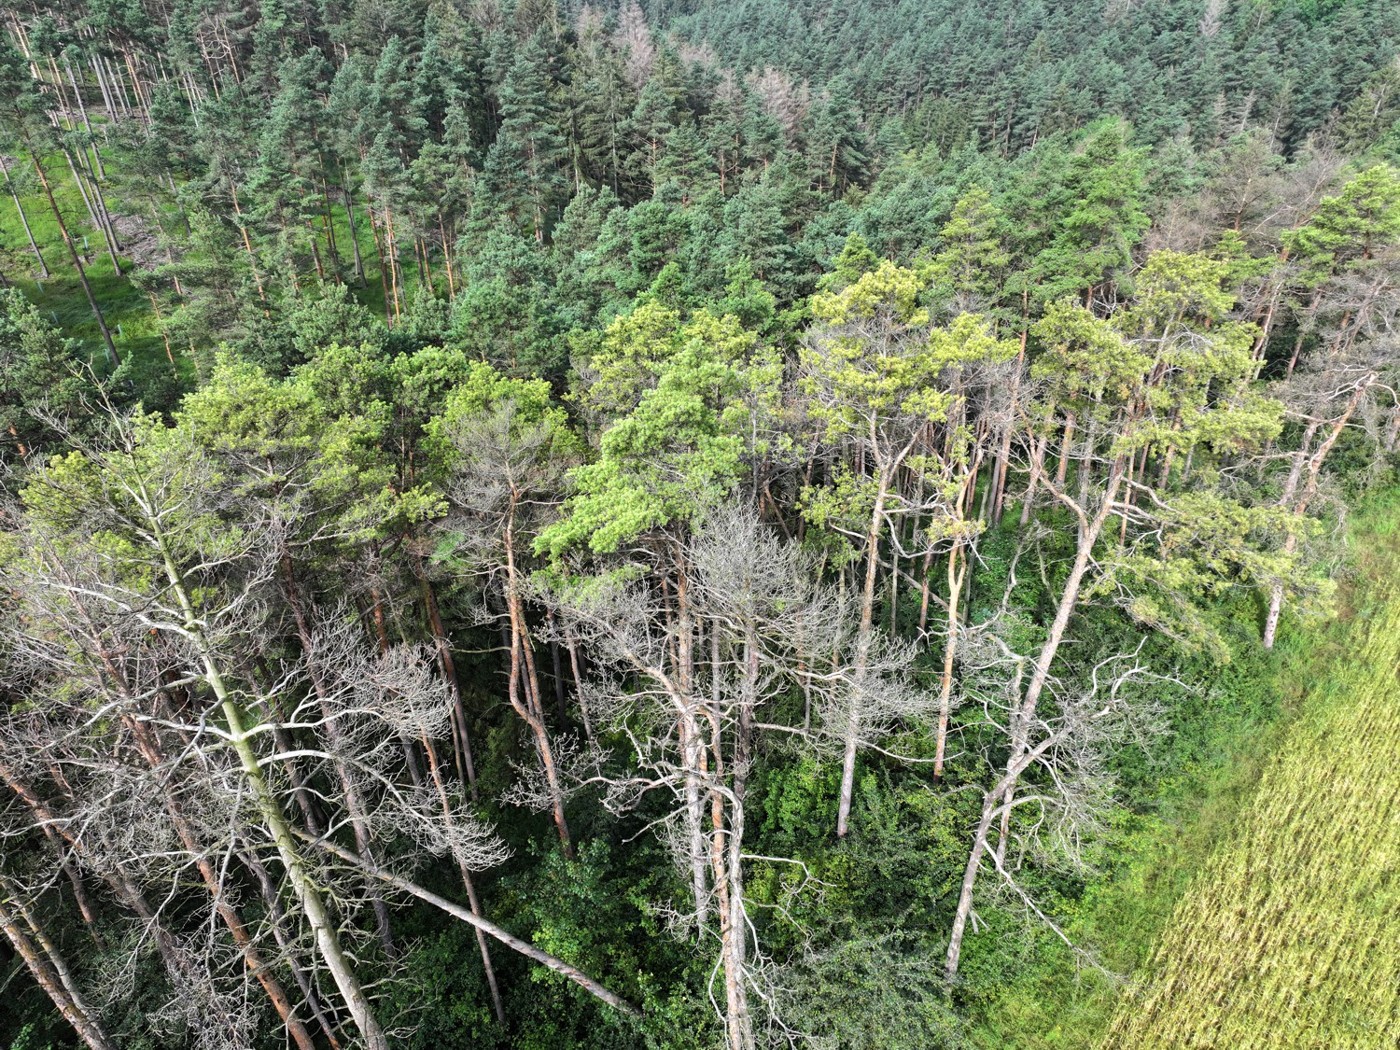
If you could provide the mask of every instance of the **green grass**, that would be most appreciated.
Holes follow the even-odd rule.
[[[43,280],[26,237],[12,196],[0,186],[0,266],[9,280],[26,294],[49,320],[82,344],[95,362],[104,356],[100,332],[64,245],[59,227],[26,162],[12,158],[7,164],[22,193],[21,199],[28,222],[51,275]],[[44,165],[56,199],[79,251],[89,260],[84,266],[93,292],[121,356],[165,356],[165,349],[148,300],[124,277],[117,273],[61,156],[48,158]],[[120,213],[120,186],[105,185],[109,209]],[[84,237],[90,247],[84,252]]]
[[[1202,1047],[1257,1048],[1382,1048],[1400,1044],[1400,726],[1396,672],[1400,659],[1400,509],[1393,502],[1359,517],[1351,538],[1359,580],[1340,618],[1315,651],[1296,653],[1291,661],[1299,682],[1311,683],[1300,712],[1237,818],[1175,908],[1153,954],[1121,1001],[1103,1043],[1104,1050]]]
[[[1335,620],[1300,623],[1286,617],[1273,653],[1246,642],[1231,663],[1200,668],[1186,677],[1196,684],[1174,706],[1171,735],[1154,746],[1156,760],[1139,768],[1122,785],[1132,804],[1118,811],[1103,849],[1102,869],[1079,893],[1049,902],[1075,944],[1090,949],[1108,973],[1086,964],[1045,929],[1028,931],[1013,922],[981,948],[975,940],[968,952],[1004,960],[976,995],[969,1041],[984,1050],[1086,1050],[1101,1044],[1110,1028],[1119,1031],[1143,1004],[1147,989],[1164,964],[1181,909],[1207,886],[1214,859],[1234,849],[1264,782],[1290,747],[1306,747],[1307,733],[1316,733],[1316,714],[1336,668],[1353,668],[1358,622],[1391,602],[1400,616],[1400,592],[1391,592],[1389,578],[1400,566],[1400,493],[1393,493],[1390,505],[1374,501],[1352,518],[1350,564]],[[1175,1023],[1158,1015],[1109,1046],[1234,1046],[1233,1042],[1151,1043],[1141,1033]],[[1240,618],[1243,637],[1256,630],[1263,608],[1242,599],[1223,613]],[[1260,1046],[1290,1046],[1266,1040]]]
[[[42,280],[11,195],[0,185],[0,271],[67,334],[80,341],[94,362],[104,357],[100,333],[63,243],[59,227],[26,162],[12,157],[7,164],[19,188],[25,214],[51,275]],[[158,366],[167,354],[149,299],[116,272],[61,155],[46,159],[45,170],[72,236],[82,252],[84,236],[88,243],[85,267],[95,297],[111,331],[119,356],[134,355]],[[381,316],[385,313],[384,295],[378,274],[374,241],[364,204],[357,201],[355,234],[367,274],[363,288],[351,284],[354,297]],[[150,224],[148,205],[132,206],[133,194],[121,181],[118,161],[105,155],[109,180],[103,188],[112,215],[135,213]],[[344,206],[336,202],[330,207],[342,272],[348,281],[352,272],[351,226]],[[401,262],[405,300],[410,299],[420,282],[409,251]],[[446,293],[446,273],[440,262],[432,274],[440,292]],[[192,369],[178,345],[172,349],[181,371],[188,375]],[[320,246],[324,265],[330,270],[333,262],[324,237]],[[173,229],[178,225],[178,218],[173,212],[164,219]],[[241,246],[235,242],[229,249],[236,252]],[[129,271],[132,264],[124,259],[124,269]]]

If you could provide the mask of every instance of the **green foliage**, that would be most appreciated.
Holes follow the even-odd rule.
[[[598,461],[576,468],[565,517],[540,535],[536,548],[556,560],[572,547],[605,554],[651,530],[690,524],[728,495],[744,476],[746,457],[768,453],[767,420],[777,410],[782,362],[731,318],[701,314],[674,332],[672,357],[647,360],[658,346],[642,333],[670,336],[676,317],[658,304],[640,306],[646,317],[617,321],[594,360],[600,376],[589,391],[597,404],[620,406],[635,398],[635,406],[602,433]]]
[[[809,553],[839,612],[870,568],[869,632],[910,648],[923,685],[942,682],[944,584],[965,564],[964,627],[952,640],[950,759],[932,776],[933,727],[905,715],[886,751],[861,750],[852,835],[830,838],[841,782],[825,707],[849,698],[838,671],[849,638],[783,664],[748,763],[744,859],[755,1016],[765,1039],[768,1001],[786,1022],[830,1047],[1056,1047],[1165,1045],[1192,1037],[1366,1046],[1395,981],[1385,813],[1389,588],[1332,633],[1318,625],[1335,604],[1324,517],[1395,479],[1391,282],[1400,230],[1397,3],[956,4],[951,0],[701,4],[308,4],[258,4],[17,8],[0,71],[0,426],[12,506],[0,509],[6,567],[78,552],[137,596],[165,584],[134,502],[148,478],[175,493],[173,551],[194,570],[200,615],[219,619],[221,587],[242,594],[250,623],[230,632],[239,704],[271,714],[304,698],[297,602],[382,653],[400,641],[432,652],[434,697],[462,697],[441,737],[387,737],[402,793],[429,791],[425,746],[448,768],[475,750],[471,812],[493,820],[515,855],[476,883],[491,920],[592,974],[645,1012],[634,1022],[555,974],[493,946],[508,1021],[497,1023],[473,932],[414,903],[395,908],[400,982],[352,906],[337,915],[403,1046],[687,1048],[723,1042],[724,985],[709,940],[673,914],[689,887],[649,832],[676,819],[675,800],[598,786],[630,776],[626,734],[673,739],[677,718],[588,725],[591,692],[612,673],[544,587],[499,609],[506,537],[524,569],[624,580],[657,608],[665,662],[690,663],[678,692],[700,712],[723,699],[714,628],[686,637],[684,544],[712,508],[736,498]],[[938,977],[987,772],[1007,761],[1004,709],[1020,688],[996,664],[1038,652],[1107,479],[1118,487],[1040,710],[1049,725],[1069,715],[1096,662],[1130,651],[1178,682],[1142,686],[1139,748],[1117,729],[1068,774],[1030,770],[1023,794],[1085,786],[1084,870],[1061,842],[1008,857],[1014,879],[1077,946],[1142,982],[1127,994],[1036,920],[985,864],[960,981]],[[531,705],[561,759],[578,856],[570,860],[521,802],[534,767],[505,697]],[[164,1050],[182,1037],[146,1016],[180,983],[148,952],[123,971],[140,992],[99,1008],[119,1045]],[[35,674],[21,651],[23,588],[7,591],[0,657],[8,731],[80,685]],[[168,646],[183,656],[141,686],[159,734],[205,703],[176,632],[159,628],[100,654],[144,660]],[[1326,456],[1310,518],[1279,502],[1300,432],[1315,419],[1324,435],[1357,374],[1375,377]],[[115,967],[69,907],[70,876],[56,874],[32,903],[85,983]],[[15,974],[0,1029],[16,1048],[67,1044],[37,986]],[[319,724],[281,727],[315,804],[340,821],[337,777]],[[376,823],[370,835],[399,869],[457,899],[461,872]],[[98,900],[98,933],[133,921],[108,873],[73,849],[73,865]],[[200,889],[183,874],[158,892],[177,937],[194,938]],[[241,856],[220,877],[260,932],[264,901]],[[24,737],[17,758],[58,804],[72,794]],[[1280,654],[1257,649],[1258,621],[1273,592],[1285,602]],[[14,857],[50,856],[15,795]],[[1308,681],[1322,681],[1271,765],[1267,754]],[[1362,577],[1391,573],[1378,514]],[[256,990],[260,1046],[286,1041]],[[161,785],[192,777],[182,741]],[[716,716],[716,763],[739,721]],[[736,776],[706,759],[696,789]],[[1259,373],[1291,357],[1289,381],[1272,387]],[[107,715],[72,739],[95,749]],[[99,339],[98,309],[113,330],[113,361]],[[198,927],[226,964],[225,932]],[[1309,144],[1322,128],[1347,156]],[[103,251],[109,211],[119,263]]]
[[[82,414],[81,399],[88,385],[82,373],[83,361],[78,345],[49,323],[19,290],[13,289],[0,294],[0,391],[0,433],[4,434],[5,459],[28,454],[52,438],[50,428],[32,414],[36,410],[71,419]]]
[[[954,1050],[967,1045],[959,1018],[947,999],[938,975],[937,947],[909,934],[897,933],[884,936],[851,940],[811,959],[785,993],[791,1000],[790,1016],[794,1023],[822,1040],[823,1045],[850,1050],[885,1047],[895,1050]]]
[[[1381,245],[1392,242],[1400,235],[1400,180],[1389,166],[1378,165],[1363,172],[1347,183],[1339,194],[1324,199],[1309,222],[1289,235],[1287,244],[1305,264],[1305,278],[1315,284],[1350,263],[1369,258]]]

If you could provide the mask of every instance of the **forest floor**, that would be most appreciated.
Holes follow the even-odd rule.
[[[1154,806],[1119,815],[1108,852],[1116,862],[1088,885],[1062,925],[1077,945],[1093,947],[1093,964],[1042,933],[998,997],[983,1004],[970,1041],[985,1050],[1167,1050],[1171,1048],[1375,1048],[1400,1046],[1400,630],[1400,490],[1367,500],[1350,520],[1336,617],[1326,622],[1289,623],[1273,653],[1242,653],[1178,720]]]
[[[43,278],[11,195],[0,183],[0,267],[10,282],[20,288],[48,320],[79,341],[95,363],[102,357],[101,335],[63,242],[60,230],[26,161],[10,156],[5,161],[10,177],[19,191],[28,223],[51,275]],[[112,333],[118,354],[124,359],[128,354],[165,359],[166,353],[149,299],[114,267],[100,236],[85,219],[85,208],[74,181],[62,168],[62,161],[49,157],[45,164],[57,203],[63,212],[86,271],[94,295]],[[132,240],[140,248],[142,261],[157,262],[158,243],[148,218],[124,214],[117,202],[122,198],[108,187],[114,223],[120,236]]]
[[[110,180],[103,184],[113,222],[121,242],[121,273],[117,270],[88,214],[79,190],[59,154],[44,159],[52,189],[83,262],[94,296],[111,331],[117,352],[123,361],[130,355],[149,368],[173,367],[177,374],[189,377],[195,370],[191,348],[162,339],[160,317],[153,303],[127,276],[135,269],[153,269],[175,258],[164,250],[172,230],[182,258],[196,264],[209,261],[191,246],[178,212],[166,206],[158,210],[141,188],[115,178],[115,154],[104,148]],[[66,334],[79,342],[94,364],[103,357],[100,332],[69,257],[58,226],[27,159],[6,155],[4,161],[50,276],[42,277],[11,193],[0,181],[0,272]],[[358,243],[366,278],[350,284],[355,298],[380,315],[386,314],[386,299],[378,273],[376,242],[362,205],[357,207],[353,227],[343,203],[327,203],[340,255],[339,268],[349,281],[353,259],[352,238]],[[410,266],[405,270],[403,296],[408,301],[421,281]],[[233,239],[234,231],[226,229],[219,232]]]

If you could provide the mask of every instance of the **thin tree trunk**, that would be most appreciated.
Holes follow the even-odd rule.
[[[88,277],[53,194],[51,186],[37,155],[31,144],[26,140],[25,145],[61,233],[62,238],[100,331],[106,348],[109,363],[114,370],[121,363],[110,332],[93,293]]]
[[[640,1017],[640,1011],[573,966],[510,934],[473,911],[461,907],[404,878],[385,872],[378,872],[375,877],[465,922],[530,959],[573,981],[592,995],[629,1016]],[[320,848],[351,863],[358,863],[360,859],[350,852],[330,842],[317,840],[314,844]]]
[[[333,215],[325,172],[325,164],[324,157],[320,155],[320,181],[322,193],[323,209],[323,217],[328,249],[337,282],[341,282],[343,265],[338,249],[334,226]]]
[[[443,250],[444,260],[449,290],[449,300],[455,299],[456,289],[451,250],[444,224],[442,213],[438,212],[438,223],[440,238]]]
[[[878,573],[880,536],[883,526],[884,508],[889,495],[890,481],[887,471],[882,468],[875,503],[872,510],[865,544],[866,570],[861,606],[861,618],[852,671],[855,695],[851,697],[845,735],[841,786],[838,806],[837,837],[843,839],[849,830],[849,816],[852,804],[855,773],[855,761],[861,733],[863,694],[867,686],[866,678],[870,654],[874,639],[873,613]]]
[[[1010,465],[1010,455],[1012,439],[1015,428],[1015,416],[1019,402],[1019,393],[1028,335],[1028,330],[1023,327],[1020,337],[1020,346],[1011,387],[1011,398],[1010,415],[1003,430],[993,478],[994,495],[992,525],[999,525],[1003,516]],[[1023,296],[1023,305],[1028,295],[1027,291]]]
[[[1031,454],[1031,473],[1022,502],[1019,524],[1023,529],[1029,524],[1039,483],[1044,473],[1045,456],[1050,436],[1046,435],[1033,443]]]
[[[64,145],[62,149],[63,156],[70,170],[70,174],[88,213],[90,222],[94,232],[101,235],[110,252],[112,247],[107,238],[107,232],[100,219],[91,197],[88,192],[86,182],[80,174],[70,150]]]
[[[1368,380],[1358,385],[1340,417],[1334,421],[1326,437],[1315,452],[1307,460],[1307,468],[1303,487],[1291,509],[1295,515],[1304,514],[1316,492],[1319,474],[1325,460],[1376,378],[1373,374]],[[1269,649],[1273,648],[1283,603],[1283,586],[1277,583],[1273,588],[1263,633],[1263,647]],[[1285,488],[1282,503],[1292,500],[1297,490],[1300,477],[1305,477],[1302,470],[1308,442],[1321,424],[1314,423],[1309,427]],[[1297,535],[1291,531],[1285,541],[1285,553],[1292,554],[1297,548]]]
[[[258,269],[257,262],[246,225],[243,221],[241,209],[235,185],[229,180],[230,195],[245,251],[249,261],[250,270],[260,299],[264,307],[264,314],[267,315],[267,299],[261,276]]]
[[[1074,413],[1069,413],[1066,419],[1061,449],[1054,482],[1058,488],[1064,485],[1067,475],[1067,469],[1072,450],[1072,443],[1075,430],[1076,417]]]
[[[1027,741],[1039,698],[1048,680],[1050,670],[1070,619],[1077,605],[1082,586],[1090,565],[1092,552],[1110,516],[1124,476],[1124,464],[1121,455],[1112,465],[1108,482],[1102,495],[1102,503],[1092,519],[1082,519],[1075,559],[1061,594],[1055,615],[1035,664],[1023,698],[1011,716],[1011,764],[1017,762],[1026,751]],[[1009,830],[1013,786],[1008,792],[1002,823],[1002,834],[997,847],[997,857],[999,864],[1003,858]]]
[[[753,1050],[755,1042],[746,985],[748,934],[749,925],[744,905],[742,850],[747,775],[751,760],[754,711],[758,698],[759,661],[758,642],[751,622],[745,629],[743,693],[739,705],[731,765],[731,789],[728,810],[728,828],[724,826],[725,797],[723,792],[712,791],[712,816],[715,831],[713,847],[714,873],[721,924],[721,937],[726,994],[726,1025],[729,1050]],[[722,768],[719,731],[716,727],[714,749],[716,768]]]
[[[8,900],[0,900],[0,927],[40,987],[49,997],[56,1008],[90,1050],[117,1050],[96,1017],[81,999],[70,991],[49,957],[39,949],[24,929]]]
[[[383,293],[386,325],[392,326],[393,300],[390,293],[389,275],[386,271],[386,255],[375,219],[375,209],[371,202],[366,207],[378,264],[378,270]]]
[[[483,927],[473,921],[477,940],[495,1016],[499,1024],[505,1025],[505,1014],[489,947]],[[452,810],[442,777],[440,763],[434,745],[425,733],[422,742],[428,759],[430,774],[438,795],[444,816],[449,825],[453,822]],[[482,920],[482,911],[470,872],[465,863],[459,860],[459,872],[468,896],[471,916]],[[384,874],[376,870],[373,874],[378,878],[387,878]]]
[[[366,281],[364,267],[359,245],[352,201],[352,195],[347,184],[342,189],[350,235],[353,263],[353,273],[356,280],[361,287],[365,287]]]
[[[583,724],[586,740],[591,744],[594,736],[591,719],[583,689],[581,663],[577,643],[570,628],[566,627],[565,632],[566,648],[569,654],[571,670],[575,685],[575,695],[578,701],[581,719]],[[1400,420],[1400,413],[1397,413],[1397,420]]]
[[[400,296],[401,292],[401,282],[399,270],[398,250],[393,226],[391,209],[386,206],[383,211],[384,223],[386,234],[386,256],[388,260],[390,281],[392,297],[392,309],[393,315],[396,320],[401,316]]]
[[[167,793],[165,807],[183,847],[195,858],[195,865],[219,916],[242,954],[250,972],[260,983],[293,1040],[301,1050],[314,1050],[314,1043],[303,1024],[295,1018],[293,1008],[285,990],[257,949],[240,914],[226,899],[221,875],[201,849],[198,838],[175,797]],[[158,740],[140,723],[132,719],[129,725],[141,753],[153,770],[160,770],[164,758]]]
[[[119,118],[119,114],[116,102],[109,89],[104,74],[95,56],[89,53],[88,58],[90,66],[94,72],[109,120],[115,121]]]
[[[367,807],[353,778],[337,757],[333,763],[340,783],[357,850],[372,867],[376,861],[369,833]],[[311,630],[297,590],[295,571],[289,554],[284,549],[279,562],[283,594],[292,610],[303,653],[309,658],[314,647]],[[329,706],[328,692],[319,669],[310,667],[313,690],[317,696],[324,721],[323,728],[334,755],[341,753],[342,731]],[[371,881],[369,892],[380,942],[387,958],[394,959],[397,955],[388,908],[381,894]]]
[[[524,719],[532,732],[538,756],[544,771],[551,804],[553,818],[565,857],[574,860],[574,852],[564,810],[564,797],[545,722],[539,680],[533,656],[532,645],[520,595],[515,561],[513,524],[515,511],[513,501],[504,536],[506,560],[506,595],[511,631],[511,646],[509,698],[512,705]],[[521,704],[518,685],[523,681],[529,704]]]
[[[1024,771],[1034,761],[1060,741],[1062,733],[1049,734],[1036,746],[1009,762],[1006,773],[984,796],[981,812],[961,884],[958,901],[945,960],[945,978],[950,981],[956,978],[959,969],[961,949],[972,908],[976,879],[990,842],[990,830],[999,813],[1006,815],[1014,803],[1011,798],[1017,781]],[[1006,801],[998,804],[1004,796]]]
[[[945,762],[947,734],[950,717],[953,674],[959,630],[959,600],[969,561],[962,553],[962,543],[958,540],[950,552],[947,571],[949,591],[946,625],[947,635],[945,641],[942,672],[940,683],[939,713],[933,774],[936,779],[941,778]]]
[[[199,868],[206,887],[216,901],[218,914],[228,927],[245,959],[250,971],[264,988],[300,1050],[315,1050],[309,1038],[303,1039],[284,993],[253,947],[240,918],[232,907],[220,901],[219,883],[206,859]],[[151,932],[158,951],[168,971],[187,980],[196,980],[186,956],[166,929],[136,884],[118,870],[99,859],[89,865],[100,871],[117,899],[136,914]],[[0,776],[46,827],[55,829],[78,857],[87,857],[90,851],[87,840],[73,833],[51,808],[10,768],[0,764]],[[166,807],[183,842],[187,843],[194,840],[167,796]],[[143,756],[156,765],[145,748],[141,748]]]
[[[19,217],[32,251],[39,265],[41,278],[46,279],[50,277],[50,272],[34,237],[17,191],[9,175],[6,159],[0,155],[0,171],[3,175],[7,187],[14,201]]]
[[[324,1012],[315,988],[304,968],[298,964],[287,928],[290,924],[276,887],[266,867],[250,849],[239,854],[242,862],[253,872],[272,921],[271,925],[275,939],[286,960],[304,1000],[313,1017],[325,1036],[331,1050],[340,1050],[339,1029]]]
[[[697,715],[698,700],[694,691],[694,623],[688,596],[688,580],[682,556],[678,555],[675,628],[677,679],[678,688],[674,697],[678,710],[678,733],[684,761],[686,820],[691,870],[691,888],[695,906],[696,930],[701,930],[708,913],[708,887],[705,873],[709,851],[705,843],[703,801],[701,795],[706,753]]]

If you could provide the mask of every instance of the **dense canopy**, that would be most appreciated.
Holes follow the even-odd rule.
[[[1400,3],[1393,0],[734,0],[8,0],[0,5],[0,681],[0,1047],[34,1048],[889,1048],[1185,1046],[1215,1030],[1251,1048],[1286,1024],[1300,1046],[1395,1046],[1399,1013],[1384,989],[1400,967],[1394,895],[1365,822],[1394,823],[1396,721],[1380,703],[1394,660],[1393,522],[1400,452]],[[1328,781],[1376,783],[1374,815],[1352,789],[1321,799]],[[1310,958],[1291,920],[1327,934],[1328,959]],[[1288,901],[1268,890],[1288,865]]]

